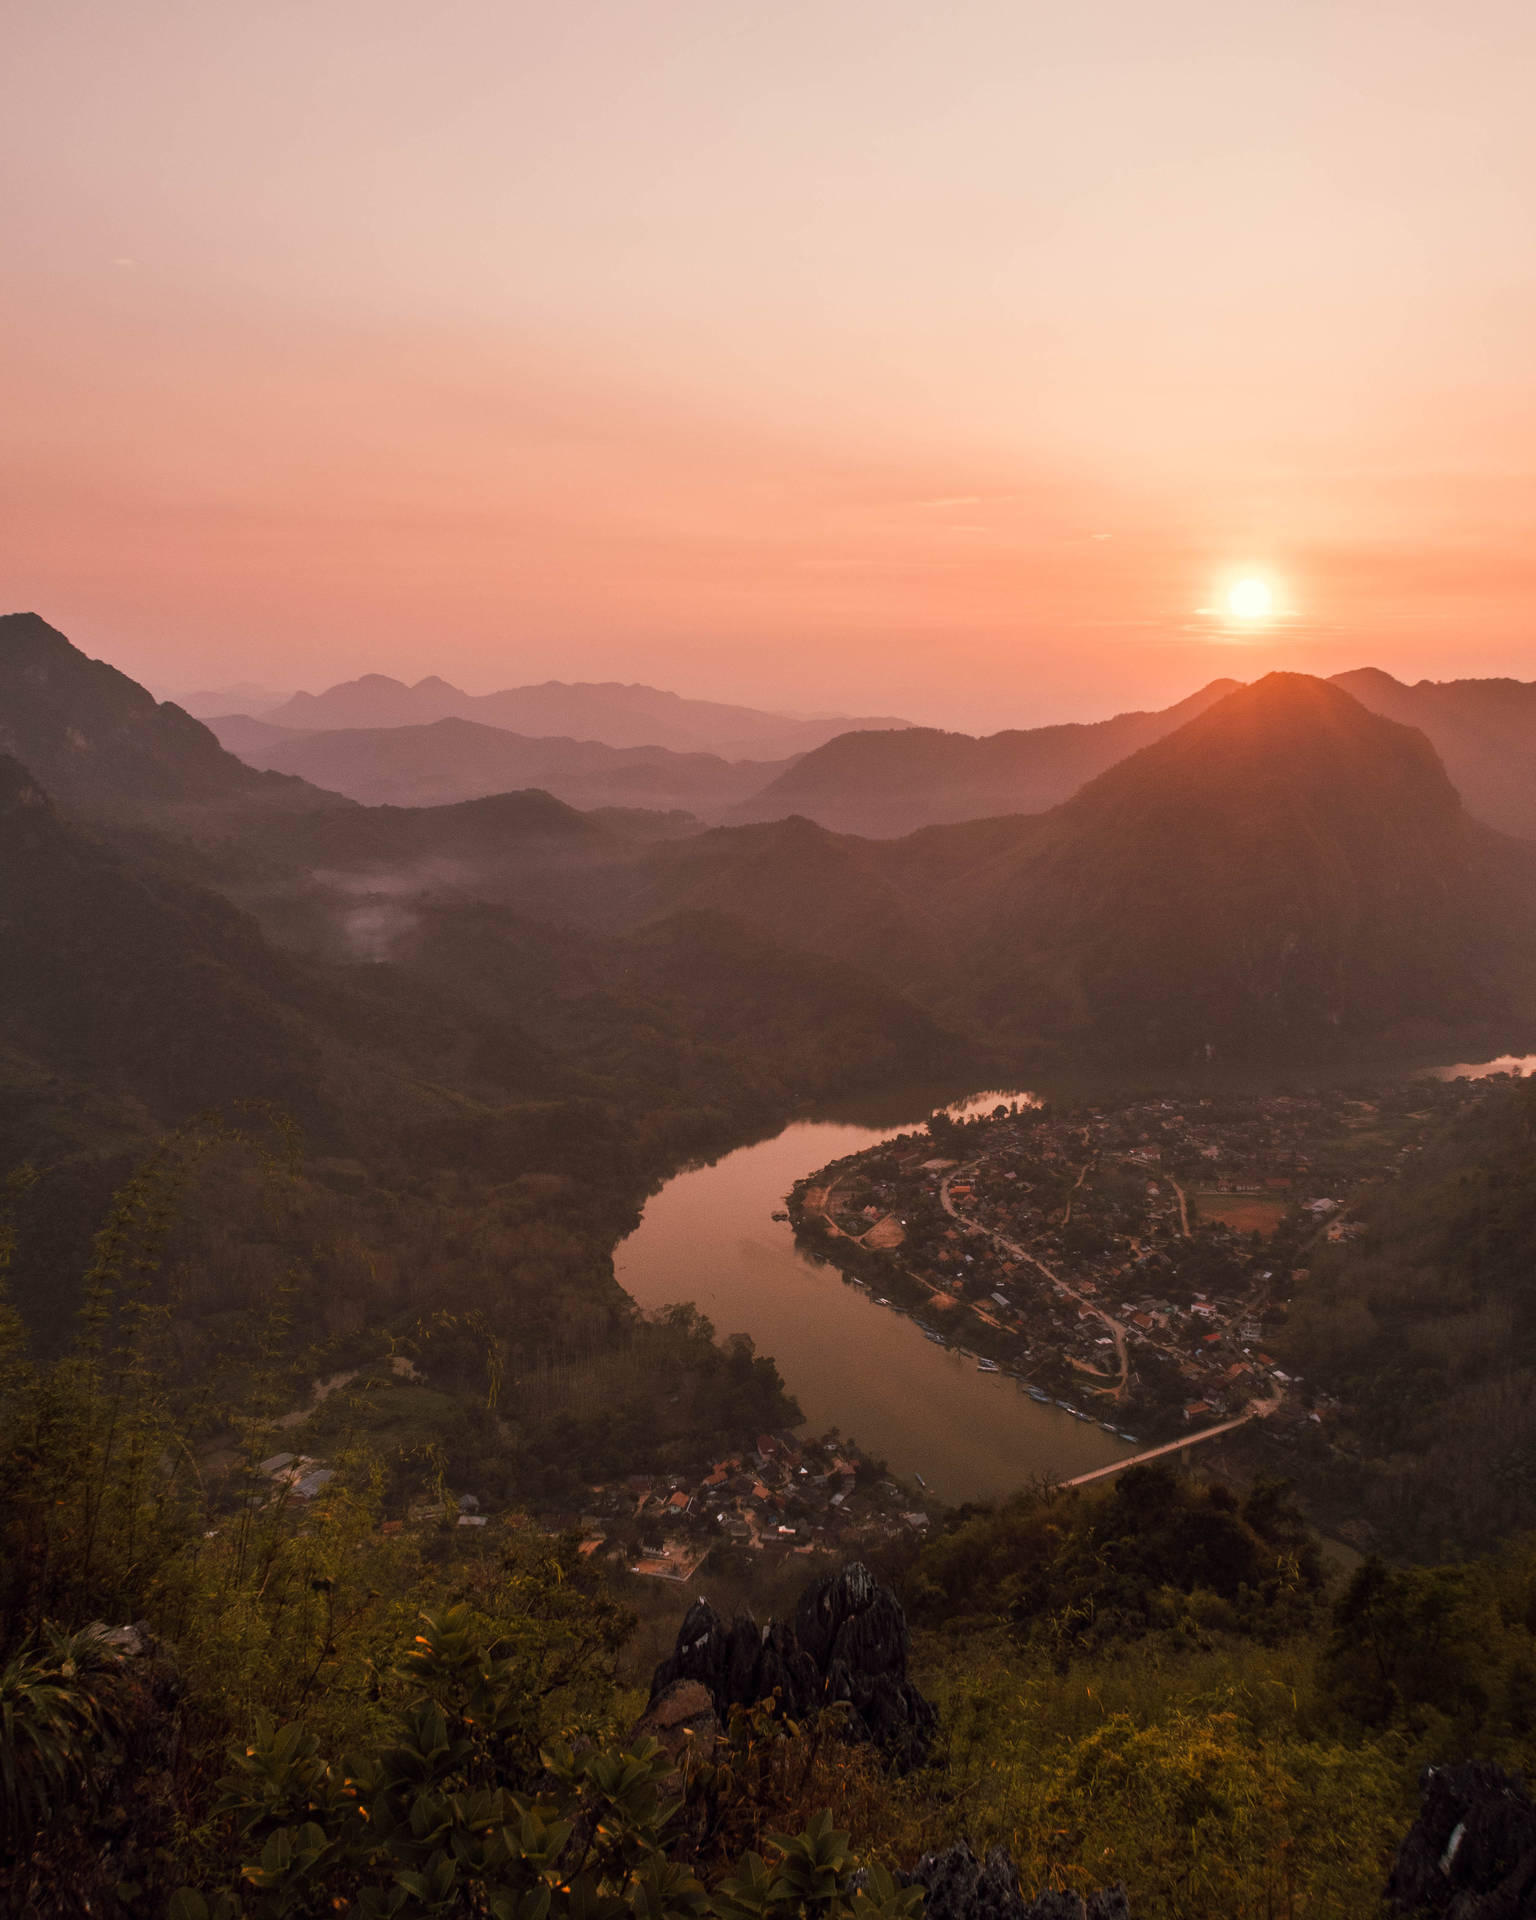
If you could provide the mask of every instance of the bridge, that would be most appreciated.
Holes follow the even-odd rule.
[[[1220,1424],[1176,1439],[1100,1468],[1089,1471],[1059,1483],[1063,1487],[1079,1487],[1111,1477],[1128,1469],[1183,1450],[1234,1430],[1272,1411],[1276,1402],[1250,1406],[1243,1414]]]

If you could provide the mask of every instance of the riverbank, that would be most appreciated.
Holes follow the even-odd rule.
[[[1436,1131],[1483,1095],[1477,1081],[1442,1076],[1378,1089],[1217,1099],[1167,1097],[1053,1110],[1014,1100],[966,1121],[936,1114],[928,1125],[836,1159],[795,1183],[787,1209],[803,1248],[832,1263],[878,1307],[909,1317],[922,1337],[1150,1454],[1227,1435],[1250,1420],[1267,1420],[1272,1440],[1330,1424],[1338,1408],[1268,1352],[1307,1273],[1308,1246],[1347,1240],[1359,1231],[1348,1197],[1397,1176]],[[1083,1484],[1104,1471],[1092,1467],[1062,1478]]]
[[[775,1362],[806,1416],[805,1433],[838,1430],[905,1480],[945,1504],[998,1499],[1041,1478],[1061,1479],[1122,1457],[1125,1443],[1019,1395],[1011,1382],[925,1340],[912,1323],[877,1308],[869,1294],[845,1281],[835,1268],[799,1247],[784,1213],[785,1197],[808,1168],[866,1149],[927,1120],[936,1090],[921,1088],[840,1108],[838,1117],[795,1121],[776,1135],[680,1173],[650,1198],[639,1228],[615,1250],[615,1272],[623,1288],[646,1310],[692,1300],[724,1336],[743,1331]],[[1023,1088],[987,1089],[950,1108],[960,1115],[1035,1096]]]

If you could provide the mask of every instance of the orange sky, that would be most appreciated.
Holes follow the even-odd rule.
[[[87,648],[168,689],[250,680],[316,687],[363,670],[443,674],[477,690],[547,677],[643,679],[700,694],[805,710],[883,710],[978,730],[1166,702],[1219,673],[1378,664],[1405,676],[1536,671],[1536,14],[1529,5],[1403,0],[1082,0],[1070,10],[1008,0],[935,8],[929,0],[447,1],[435,10],[390,1],[24,0],[7,15],[0,206],[0,607],[35,607]],[[1238,644],[1202,609],[1240,572],[1274,579],[1286,616]]]

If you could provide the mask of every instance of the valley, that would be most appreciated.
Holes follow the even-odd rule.
[[[0,1920],[1536,1920],[1536,51],[1536,7],[897,4],[19,4],[5,16],[0,598]]]
[[[203,1757],[260,1711],[319,1715],[361,1730],[399,1635],[422,1607],[472,1607],[538,1647],[581,1619],[579,1651],[552,1657],[560,1713],[610,1703],[632,1612],[648,1645],[701,1589],[770,1604],[853,1553],[885,1569],[933,1633],[920,1655],[942,1688],[967,1685],[941,1637],[982,1607],[991,1655],[1042,1678],[1127,1636],[1278,1676],[1318,1631],[1322,1564],[1281,1478],[1338,1540],[1419,1560],[1483,1553],[1533,1517],[1531,1107],[1523,1082],[1394,1079],[1402,1061],[1527,1043],[1536,1017],[1536,851],[1470,819],[1425,738],[1304,675],[1224,692],[1048,809],[865,839],[799,817],[702,829],[685,811],[571,805],[536,787],[433,805],[375,804],[236,759],[205,729],[34,619],[0,621],[0,1139],[7,1165],[0,1248],[8,1284],[0,1606],[10,1618],[154,1618],[177,1642],[211,1722]],[[1373,1834],[1407,1818],[1387,1764],[1360,1748],[1348,1763],[1388,1778]],[[1516,1679],[1496,1691],[1488,1725],[1514,1725]],[[1127,1709],[1160,1734],[1149,1679]],[[1296,1691],[1286,1733],[1310,1765]],[[1197,1445],[1200,1481],[1167,1473]]]

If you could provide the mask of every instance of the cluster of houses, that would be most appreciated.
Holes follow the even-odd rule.
[[[720,1459],[698,1477],[639,1475],[589,1490],[589,1509],[581,1517],[583,1552],[605,1554],[641,1576],[687,1581],[708,1556],[734,1550],[769,1558],[809,1557],[823,1551],[844,1552],[928,1529],[928,1515],[912,1508],[910,1496],[852,1443],[833,1434],[816,1441],[787,1433],[759,1435],[753,1448]]]
[[[910,1315],[925,1335],[1016,1379],[1019,1389],[1127,1438],[1165,1438],[1264,1406],[1286,1425],[1327,1421],[1331,1406],[1290,1375],[1273,1350],[1292,1292],[1307,1280],[1307,1249],[1318,1241],[1349,1239],[1366,1230],[1350,1213],[1347,1195],[1395,1174],[1476,1086],[1458,1081],[1409,1083],[1383,1092],[1143,1099],[1065,1111],[1005,1106],[968,1124],[943,1121],[822,1169],[797,1186],[788,1203],[798,1232],[883,1304]]]

